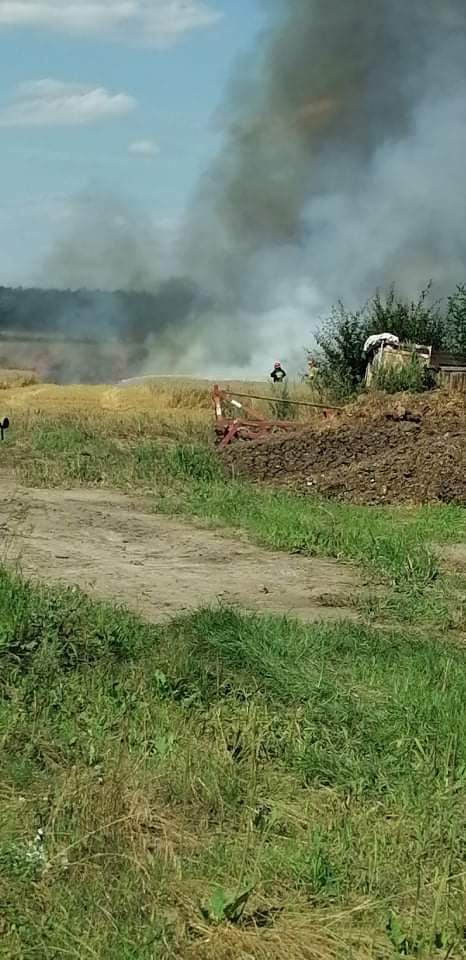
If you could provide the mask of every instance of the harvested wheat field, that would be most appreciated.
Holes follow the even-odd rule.
[[[211,409],[211,400],[208,386],[191,385],[184,382],[179,384],[144,384],[127,386],[84,385],[66,386],[51,384],[36,384],[32,386],[13,388],[4,392],[2,398],[4,404],[12,410],[57,414],[73,413],[78,414],[109,412],[128,412],[141,414],[159,409]]]
[[[113,385],[79,385],[63,386],[54,384],[38,383],[34,378],[27,382],[6,382],[1,397],[3,407],[7,413],[15,411],[54,415],[121,414],[145,415],[175,412],[196,415],[213,411],[212,392],[214,381],[183,378],[167,378],[162,377]],[[269,401],[244,400],[245,411],[253,407],[266,415],[273,416],[273,405],[277,399],[277,394],[268,384],[249,381],[222,381],[221,386],[226,389],[249,395],[259,394],[271,397]],[[289,399],[304,401],[311,399],[308,388],[302,384],[290,384]],[[314,415],[311,408],[301,407],[297,411],[301,417],[308,419]]]
[[[39,383],[39,379],[35,371],[0,367],[0,390],[20,389]]]

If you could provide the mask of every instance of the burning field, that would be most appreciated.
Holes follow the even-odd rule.
[[[394,341],[466,353],[466,232],[464,228],[466,0],[261,0],[261,26],[237,64],[211,128],[202,112],[202,89],[218,94],[222,47],[205,43],[197,60],[177,55],[165,73],[168,51],[149,47],[147,24],[213,20],[235,44],[250,19],[248,5],[206,0],[135,2],[0,2],[0,24],[52,20],[58,34],[73,29],[73,55],[58,58],[70,81],[32,80],[1,107],[2,137],[11,118],[68,121],[64,88],[80,103],[79,126],[96,97],[70,78],[77,65],[125,79],[125,53],[104,53],[138,11],[145,41],[132,49],[127,96],[98,89],[96,135],[41,133],[38,148],[19,130],[32,183],[21,187],[21,211],[51,147],[40,205],[41,233],[56,219],[58,230],[30,288],[0,287],[0,364],[19,369],[0,380],[1,561],[0,575],[0,956],[9,960],[348,960],[465,960],[466,628],[466,399],[441,392],[362,396],[367,337]],[[157,167],[134,183],[140,214],[120,194],[127,187],[123,136],[103,140],[104,102],[137,108],[127,130],[157,132]],[[82,166],[116,187],[116,197],[90,187],[65,205],[60,194]],[[333,333],[329,348],[309,364],[307,384],[294,384],[321,319]],[[330,415],[309,403],[359,392],[361,398]],[[369,293],[396,282],[402,299],[378,296],[363,338]],[[45,113],[24,107],[24,88],[47,96]],[[92,21],[97,29],[81,57],[78,26]],[[241,402],[211,387],[232,377]],[[340,379],[324,383],[323,366],[330,356]],[[430,277],[443,306],[427,303]],[[67,178],[54,183],[52,154]],[[419,389],[434,387],[420,371]],[[116,15],[118,31],[104,28]]]

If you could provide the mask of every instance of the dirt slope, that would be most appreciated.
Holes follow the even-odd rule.
[[[345,599],[358,588],[357,577],[350,567],[330,561],[303,558],[265,551],[245,542],[152,514],[144,506],[121,495],[100,490],[26,490],[4,488],[0,509],[0,531],[2,535],[2,560],[19,567],[22,573],[33,578],[78,585],[94,596],[118,602],[155,621],[165,621],[181,613],[219,601],[262,613],[289,614],[309,621],[324,618],[351,617],[351,609],[345,609]]]
[[[356,406],[349,414],[325,426],[313,426],[290,435],[278,435],[267,440],[231,445],[223,455],[226,469],[235,475],[286,486],[298,490],[357,503],[446,502],[466,504],[466,413],[463,399],[449,400],[443,405],[438,398],[423,401],[410,398],[409,407],[401,402],[385,404],[385,408]]]

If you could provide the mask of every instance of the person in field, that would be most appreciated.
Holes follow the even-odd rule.
[[[285,380],[287,375],[280,362],[278,361],[274,363],[274,367],[270,375],[271,378],[274,383],[281,383]]]

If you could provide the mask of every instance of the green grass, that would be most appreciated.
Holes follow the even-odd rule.
[[[32,586],[0,570],[0,891],[1,913],[0,956],[13,960],[54,960],[63,956],[131,960],[178,957],[199,960],[312,960],[319,957],[456,957],[462,955],[465,887],[464,794],[466,787],[466,673],[464,649],[420,634],[414,641],[400,629],[383,631],[353,624],[303,626],[287,620],[240,615],[228,609],[204,610],[164,627],[147,625],[126,612],[89,601],[78,592]]]
[[[30,486],[57,486],[81,484],[107,485],[156,494],[155,507],[160,511],[198,517],[206,522],[243,530],[259,543],[281,550],[334,557],[357,562],[385,577],[393,584],[417,588],[432,584],[439,574],[434,545],[464,539],[466,532],[466,510],[452,506],[439,506],[419,509],[399,508],[368,508],[297,497],[282,491],[259,489],[248,484],[223,479],[220,459],[212,448],[185,438],[183,442],[157,436],[157,425],[152,422],[130,430],[121,426],[121,436],[107,432],[107,425],[70,417],[52,421],[25,423],[2,450],[4,465],[13,467],[20,481]]]
[[[0,570],[0,958],[26,960],[92,957],[102,960],[304,960],[414,957],[447,960],[464,955],[466,737],[466,695],[464,582],[443,569],[438,548],[466,537],[466,512],[456,507],[368,508],[318,501],[225,480],[218,457],[188,424],[179,437],[173,427],[147,420],[117,425],[62,417],[54,421],[25,421],[2,449],[3,466],[24,483],[38,486],[95,484],[148,494],[157,510],[240,531],[265,547],[353,561],[365,572],[370,592],[360,601],[361,623],[306,626],[282,619],[243,616],[228,609],[204,610],[163,627],[147,625],[127,612],[86,600],[79,592],[36,587]]]
[[[437,566],[433,552],[420,535],[416,516],[411,517],[405,512],[383,509],[370,509],[301,498],[281,491],[256,488],[246,483],[219,480],[212,483],[194,484],[179,497],[165,498],[160,507],[166,510],[174,510],[226,526],[244,530],[260,543],[281,550],[312,555],[320,555],[355,561],[372,567],[395,582],[410,580],[419,583],[430,583],[437,575]],[[438,527],[442,534],[452,535],[443,517]]]
[[[166,435],[164,424],[150,419],[111,422],[66,416],[52,420],[23,422],[2,449],[4,466],[13,468],[19,481],[31,486],[73,486],[77,484],[119,487],[125,491],[146,493],[157,512],[196,518],[206,524],[244,532],[258,544],[283,551],[335,558],[359,564],[366,577],[367,591],[353,600],[367,619],[379,622],[398,620],[419,629],[428,622],[440,633],[464,631],[466,624],[466,593],[463,580],[446,575],[438,556],[442,545],[466,539],[466,510],[450,505],[422,507],[363,507],[296,496],[283,490],[263,488],[224,478],[218,452],[186,433],[186,424],[181,425],[181,439]]]

